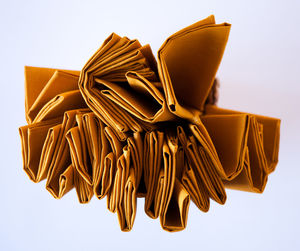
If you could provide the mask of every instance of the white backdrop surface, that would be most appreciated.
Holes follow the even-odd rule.
[[[70,1],[1,1],[0,16],[1,127],[0,134],[0,152],[1,158],[0,189],[1,193],[0,212],[0,250],[158,250],[162,249],[171,250],[300,250],[300,201],[300,168],[299,164],[300,148],[300,111],[300,62],[299,1],[188,1]],[[279,162],[275,173],[271,174],[265,191],[262,195],[227,190],[228,199],[224,207],[212,202],[209,213],[199,212],[194,205],[190,206],[187,229],[181,232],[171,234],[162,230],[158,220],[152,220],[146,216],[143,210],[144,203],[142,199],[138,199],[138,210],[133,230],[126,234],[119,230],[117,216],[106,209],[106,200],[99,201],[95,197],[88,205],[80,205],[73,190],[60,200],[55,200],[45,189],[45,182],[35,184],[30,181],[22,169],[21,150],[18,127],[25,124],[24,109],[24,65],[40,66],[79,70],[112,31],[131,38],[138,38],[142,44],[149,43],[155,53],[166,38],[178,30],[214,13],[217,22],[228,22],[232,24],[231,35],[218,73],[221,83],[219,106],[282,118]]]

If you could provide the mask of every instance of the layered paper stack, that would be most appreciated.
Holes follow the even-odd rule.
[[[230,24],[216,24],[213,15],[205,19],[177,32],[168,38],[157,52],[158,64],[148,44],[143,46],[137,41],[112,33],[80,71],[76,71],[31,67],[25,67],[25,112],[28,125],[20,127],[24,170],[32,181],[39,182],[46,179],[46,188],[55,198],[59,198],[75,187],[80,203],[88,203],[94,195],[99,199],[106,197],[108,210],[117,213],[121,230],[128,231],[132,229],[135,218],[137,198],[144,197],[145,213],[153,219],[159,218],[163,229],[169,231],[180,231],[186,227],[190,199],[202,212],[208,212],[211,199],[223,205],[226,200],[225,187],[244,191],[262,193],[267,182],[268,175],[274,170],[278,160],[280,125],[279,119],[216,107],[216,82],[215,77],[229,36]]]

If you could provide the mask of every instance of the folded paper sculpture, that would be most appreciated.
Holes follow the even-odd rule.
[[[46,189],[56,198],[60,198],[74,187],[80,203],[88,203],[94,195],[99,199],[107,198],[107,208],[118,215],[121,230],[128,231],[132,229],[136,213],[137,198],[144,197],[145,213],[154,220],[159,217],[162,228],[168,231],[180,231],[186,227],[190,200],[203,212],[208,212],[211,199],[223,205],[226,200],[225,187],[244,191],[262,193],[267,182],[268,176],[274,170],[278,160],[280,125],[279,119],[224,109],[216,106],[218,83],[215,78],[229,36],[230,24],[215,24],[214,15],[209,17],[177,32],[168,38],[157,52],[158,64],[149,45],[142,46],[138,41],[112,33],[80,71],[74,71],[33,67],[25,67],[25,114],[28,125],[19,128],[22,146],[23,168],[31,180],[38,183],[46,178]]]

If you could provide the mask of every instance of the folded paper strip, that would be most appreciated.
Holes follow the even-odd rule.
[[[108,210],[117,214],[122,231],[130,231],[134,223],[137,205],[137,198],[145,198],[144,210],[147,215],[154,219],[159,218],[163,229],[171,232],[182,230],[186,227],[190,200],[203,212],[208,212],[211,199],[223,205],[226,200],[225,187],[243,191],[262,193],[266,185],[269,174],[275,170],[278,159],[280,128],[280,119],[224,109],[216,106],[217,94],[217,82],[215,78],[229,35],[230,23],[216,24],[213,15],[209,17],[177,32],[168,38],[159,49],[157,64],[149,45],[142,46],[138,41],[119,36],[114,33],[107,38],[101,46],[80,71],[74,71],[33,67],[25,67],[25,114],[28,125],[19,128],[22,146],[23,166],[24,170],[32,181],[39,182],[46,179],[46,189],[56,198],[60,198],[74,187],[80,203],[88,203],[94,195],[99,199],[106,197]]]

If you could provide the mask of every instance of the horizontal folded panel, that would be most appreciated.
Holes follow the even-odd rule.
[[[58,95],[52,99],[46,104],[43,107],[38,113],[35,118],[33,122],[38,122],[47,120],[63,116],[64,113],[69,110],[73,110],[83,108],[87,108],[87,107],[83,99],[79,90],[76,90],[67,92]]]
[[[36,67],[29,66],[25,66],[24,72],[25,74],[25,110],[26,118],[28,123],[32,123],[34,116],[29,116],[29,112],[31,108],[44,88],[55,73],[57,70],[63,72],[70,74],[79,76],[79,71],[66,70],[62,70],[50,68]]]
[[[94,89],[90,91],[90,95],[88,98],[88,102],[86,102],[89,106],[94,112],[106,125],[110,125],[117,135],[120,140],[126,140],[126,132],[131,131],[129,130],[136,131],[142,131],[143,129],[142,124],[140,124],[130,115],[125,110],[120,108],[119,106],[109,99],[105,98],[98,89]]]
[[[56,70],[45,86],[42,90],[33,104],[30,108],[28,112],[28,115],[33,121],[37,115],[42,108],[51,100],[58,95],[62,94],[63,93],[71,91],[78,90],[78,82],[79,76],[66,72],[60,70]]]
[[[101,90],[101,94],[103,95],[121,107],[132,115],[143,121],[151,123],[162,121],[171,120],[175,118],[168,110],[165,103],[164,98],[160,90],[155,87],[155,85],[142,76],[132,72],[129,72],[126,74],[129,84],[125,83],[121,85],[96,78],[95,81],[97,83],[97,87]]]

